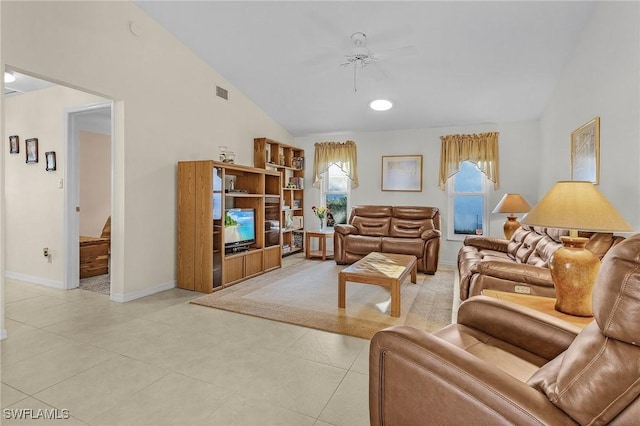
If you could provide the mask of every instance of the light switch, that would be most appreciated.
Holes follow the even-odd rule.
[[[60,178],[58,181],[58,188],[61,189],[63,188],[63,178]]]

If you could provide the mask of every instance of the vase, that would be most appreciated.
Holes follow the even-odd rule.
[[[325,219],[323,218],[319,218],[320,220],[320,225],[319,229],[322,233],[325,229]]]

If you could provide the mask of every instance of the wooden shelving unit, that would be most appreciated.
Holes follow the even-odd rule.
[[[282,224],[282,252],[283,256],[303,251],[304,231],[303,217],[304,213],[304,172],[306,159],[303,149],[266,138],[254,138],[254,166],[258,168],[276,171],[280,173],[282,177],[280,220]]]
[[[208,160],[178,162],[178,287],[205,293],[211,292],[259,274],[281,267],[280,219],[279,208],[281,204],[281,173],[274,171]],[[227,208],[255,209],[255,242],[246,251],[231,253],[225,252],[224,213]]]

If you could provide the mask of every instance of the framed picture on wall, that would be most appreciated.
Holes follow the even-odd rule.
[[[13,136],[9,136],[10,154],[18,154],[19,152],[19,136],[17,135],[11,135]]]
[[[45,153],[46,163],[46,171],[55,171],[56,169],[56,154],[54,151],[50,151]]]
[[[594,119],[574,130],[571,134],[571,180],[580,181],[589,181],[595,184],[599,184],[600,164],[599,160],[600,142],[600,117],[595,117]]]
[[[38,163],[38,138],[30,138],[25,141],[26,161],[27,164],[34,163]]]
[[[395,155],[393,156],[382,156],[382,191],[411,191],[422,192],[422,155],[411,155],[405,156]]]

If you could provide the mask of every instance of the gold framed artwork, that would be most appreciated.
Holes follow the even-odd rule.
[[[571,180],[580,181],[589,181],[595,184],[599,184],[600,172],[600,162],[599,158],[600,152],[600,117],[595,118],[576,129],[571,134]]]
[[[422,192],[422,155],[394,155],[392,156],[382,156],[382,191],[409,191]]]

